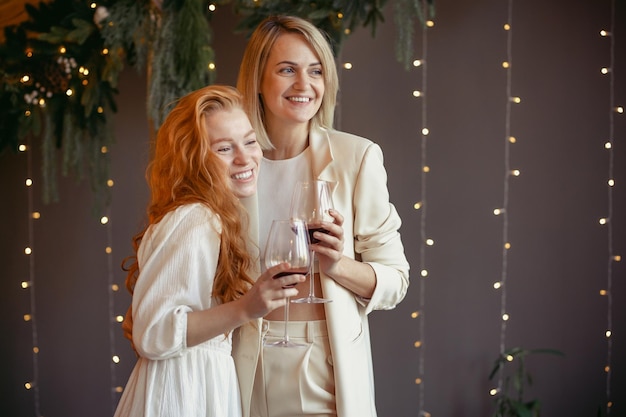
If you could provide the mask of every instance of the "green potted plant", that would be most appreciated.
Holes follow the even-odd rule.
[[[527,370],[525,361],[527,356],[532,354],[543,353],[564,356],[562,352],[552,349],[525,349],[518,347],[504,351],[495,362],[494,367],[489,376],[490,381],[497,375],[501,375],[502,379],[502,383],[499,391],[495,393],[495,401],[496,409],[494,413],[494,417],[538,417],[540,414],[540,402],[538,399],[524,400],[524,391],[527,386],[531,386],[533,382],[531,374]],[[517,368],[511,371],[507,372],[509,367],[505,366],[514,362],[517,362]]]

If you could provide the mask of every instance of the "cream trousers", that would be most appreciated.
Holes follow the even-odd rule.
[[[304,345],[304,347],[278,347],[264,346],[261,350],[257,368],[252,396],[251,417],[283,417],[316,416],[321,417],[336,416],[333,368],[326,324],[326,321],[296,321],[287,323],[290,341]],[[284,332],[284,321],[263,321],[262,328],[263,340],[270,343],[282,339]]]

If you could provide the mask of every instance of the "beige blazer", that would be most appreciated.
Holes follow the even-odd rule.
[[[386,172],[383,163],[382,149],[370,140],[342,132],[317,128],[310,131],[309,142],[313,157],[312,166],[314,178],[334,182],[333,199],[335,207],[346,219],[343,225],[345,237],[344,255],[370,264],[376,273],[377,283],[372,299],[363,299],[336,283],[333,279],[321,274],[322,295],[334,301],[324,304],[334,368],[336,404],[339,417],[376,417],[373,373],[369,329],[367,316],[371,311],[392,309],[405,297],[409,284],[409,266],[405,256],[399,232],[401,221],[394,207],[389,201]],[[249,417],[252,388],[261,342],[260,319],[240,327],[233,335],[233,355],[237,370],[242,400],[243,416]],[[250,229],[252,240],[258,243],[258,201],[255,196],[243,201],[250,214]]]

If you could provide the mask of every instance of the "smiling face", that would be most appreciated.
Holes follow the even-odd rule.
[[[239,198],[249,197],[255,193],[260,162],[262,157],[262,151],[256,139],[255,132],[251,126],[250,122],[243,110],[236,108],[231,110],[221,110],[211,113],[206,119],[206,125],[212,151],[226,164],[231,182],[231,188],[234,194]]]
[[[321,105],[325,89],[322,64],[314,51],[302,35],[291,33],[286,33],[279,36],[272,48],[262,75],[260,90],[265,112],[265,119],[270,131],[272,126],[308,124],[318,111]]]

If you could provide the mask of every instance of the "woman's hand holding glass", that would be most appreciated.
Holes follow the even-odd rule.
[[[290,264],[285,262],[271,267],[265,270],[258,278],[254,284],[245,295],[241,298],[245,303],[245,310],[249,320],[263,317],[275,309],[285,306],[287,298],[295,296],[299,293],[295,285],[305,281],[305,275],[293,274],[285,275],[278,278],[273,278],[277,275],[283,274],[291,269]]]
[[[333,208],[328,212],[333,219],[333,222],[327,221],[321,222],[320,225],[326,232],[322,233],[316,232],[314,236],[318,242],[310,246],[317,256],[319,265],[319,270],[332,278],[337,275],[341,275],[339,271],[340,263],[343,257],[344,241],[344,231],[342,226],[344,222],[343,216]]]

